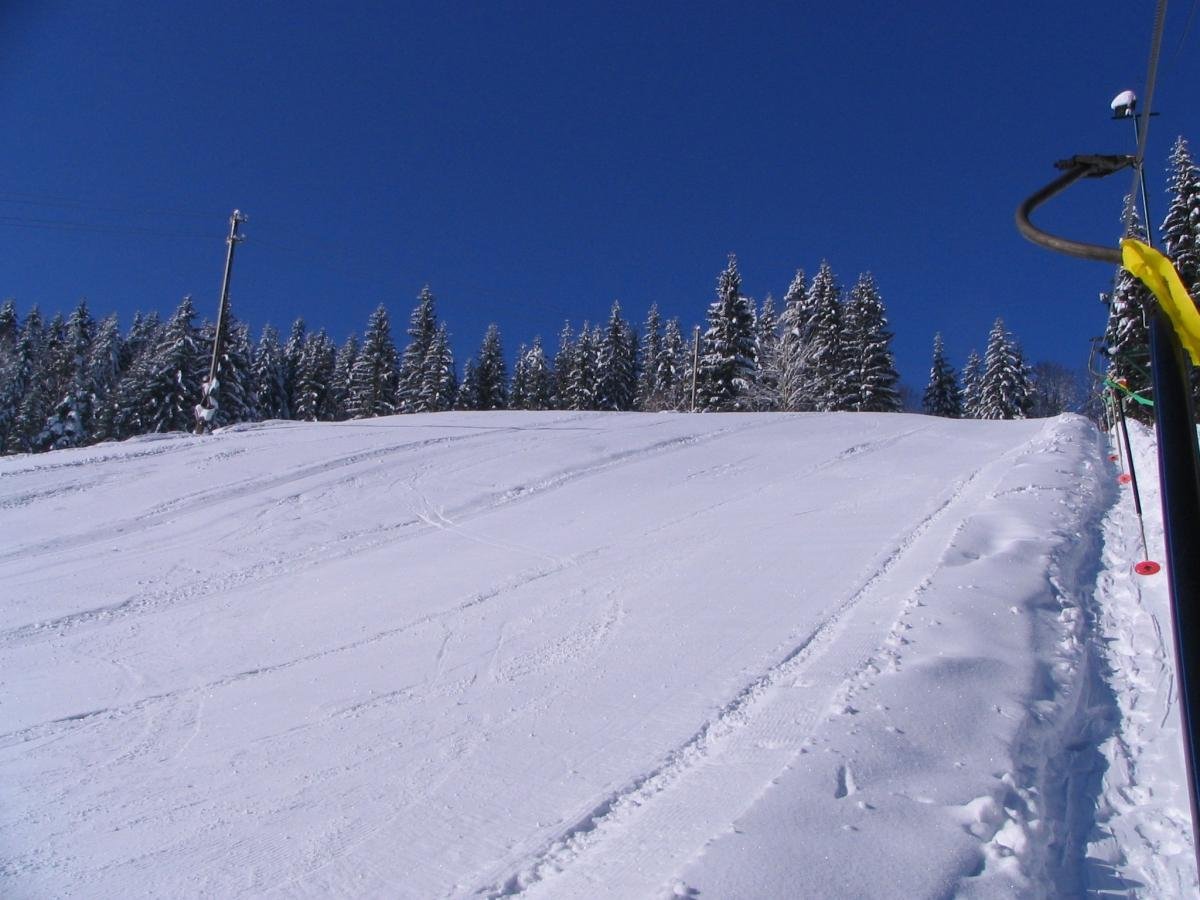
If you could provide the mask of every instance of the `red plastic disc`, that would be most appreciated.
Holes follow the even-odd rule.
[[[1109,459],[1110,461],[1114,461],[1114,462],[1119,460],[1119,456],[1116,454],[1110,454]]]
[[[1145,576],[1156,574],[1161,570],[1161,566],[1156,562],[1149,560],[1143,560],[1134,565],[1134,569],[1135,573]]]
[[[1123,485],[1130,483],[1132,479],[1129,473],[1123,473],[1118,476],[1118,483]]]

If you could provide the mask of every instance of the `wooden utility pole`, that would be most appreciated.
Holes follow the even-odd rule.
[[[201,402],[195,406],[195,434],[203,434],[211,430],[211,424],[218,406],[217,395],[219,387],[218,374],[226,337],[229,302],[229,292],[235,245],[244,238],[238,234],[240,224],[246,221],[246,217],[235,209],[230,218],[230,231],[226,241],[228,246],[222,284],[218,315],[214,339],[213,353],[208,378],[203,384]]]

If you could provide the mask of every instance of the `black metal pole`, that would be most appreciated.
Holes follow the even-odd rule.
[[[1161,308],[1156,308],[1151,318],[1151,364],[1155,396],[1155,411],[1166,555],[1178,683],[1194,843],[1200,866],[1200,780],[1196,771],[1200,746],[1200,547],[1196,546],[1200,529],[1200,470],[1195,419],[1188,374],[1189,366],[1177,336]]]
[[[246,218],[235,208],[230,219],[230,231],[226,241],[228,245],[221,290],[217,322],[215,331],[213,351],[208,378],[203,387],[201,401],[196,408],[195,434],[202,434],[211,428],[209,418],[216,405],[217,379],[227,326],[229,302],[229,291],[235,246],[239,242],[238,227]]]

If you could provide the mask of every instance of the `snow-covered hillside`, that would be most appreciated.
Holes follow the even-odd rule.
[[[1103,629],[1129,637],[1130,658],[1148,660],[1163,648],[1136,648],[1147,627],[1131,610],[1145,599],[1130,578],[1114,469],[1101,438],[1082,418],[1016,422],[951,421],[904,415],[458,413],[312,425],[276,423],[0,460],[0,892],[7,896],[360,896],[701,897],[994,896],[1195,888],[1187,821],[1169,718],[1175,712],[1161,673],[1117,684]],[[1137,720],[1150,755],[1126,754],[1120,779],[1102,782],[1133,693],[1157,687],[1166,718]],[[1159,833],[1137,829],[1138,790],[1158,791]],[[1096,597],[1129,607],[1102,616]]]

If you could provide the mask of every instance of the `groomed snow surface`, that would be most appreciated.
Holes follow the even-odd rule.
[[[641,898],[1194,896],[1197,888],[1181,757],[1163,576],[1133,576],[1141,542],[1106,439],[1081,417],[1019,422],[950,421],[902,414],[680,415],[570,413],[458,413],[325,424],[273,423],[0,460],[0,894],[6,897],[280,896]],[[1152,553],[1162,555],[1149,433],[1135,433]]]

